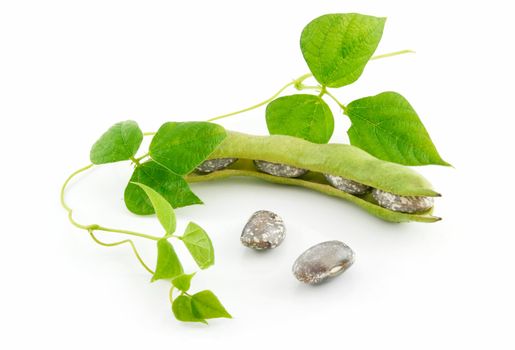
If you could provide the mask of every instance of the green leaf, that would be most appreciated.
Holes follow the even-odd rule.
[[[93,164],[102,164],[128,160],[135,155],[140,146],[143,139],[143,134],[136,122],[128,120],[114,125],[100,137],[100,138],[92,147],[90,153],[90,159]]]
[[[201,227],[194,223],[190,222],[187,227],[184,234],[181,238],[184,243],[197,264],[201,269],[205,269],[214,264],[214,249],[211,241],[208,235]]]
[[[156,213],[158,219],[165,230],[166,234],[170,234],[174,232],[176,228],[176,219],[174,211],[170,203],[166,199],[153,189],[141,183],[134,182],[132,183],[136,185],[143,189],[148,197]]]
[[[172,280],[172,284],[181,291],[186,292],[190,289],[191,281],[191,280],[195,274],[196,273],[191,273],[193,274],[183,274],[176,277]]]
[[[198,317],[194,313],[192,307],[192,297],[184,295],[180,295],[173,301],[172,308],[173,313],[177,320],[185,322],[199,322],[207,324],[206,320]]]
[[[304,29],[301,36],[301,50],[310,70],[319,83],[326,86],[336,88],[351,84],[359,78],[364,68],[376,49],[381,39],[386,19],[352,13],[347,14],[330,14],[319,17],[308,24]]]
[[[333,133],[334,127],[334,119],[331,111],[328,105],[318,96],[306,94],[299,94],[295,95],[281,97],[268,104],[266,111],[266,121],[270,134],[288,135],[304,139],[311,142],[318,143],[327,143],[330,139]]]
[[[202,204],[202,201],[191,191],[187,182],[180,176],[153,161],[148,161],[136,167],[128,185],[125,190],[124,197],[125,203],[128,209],[132,212],[139,215],[146,215],[153,214],[155,211],[149,198],[141,188],[131,182],[141,183],[153,189],[166,199],[174,208],[182,207],[195,204]]]
[[[439,155],[429,135],[415,111],[406,99],[398,93],[392,92],[385,92],[375,96],[367,97],[353,101],[348,105],[346,113],[352,121],[352,125],[348,132],[351,144],[360,148],[380,159],[405,165],[425,165],[429,164],[448,165]]]
[[[170,279],[180,275],[183,273],[183,268],[173,247],[172,244],[165,239],[159,239],[157,243],[158,252],[157,261],[155,272],[151,280],[152,282],[161,279]]]
[[[200,318],[206,319],[219,318],[233,318],[226,310],[214,293],[208,290],[204,290],[193,295],[192,298],[192,303],[193,311],[196,316]]]
[[[169,122],[162,125],[153,139],[150,146],[150,154],[153,159],[173,172],[180,175],[185,175],[191,172],[209,156],[223,140],[226,136],[226,131],[222,126],[207,122]]]

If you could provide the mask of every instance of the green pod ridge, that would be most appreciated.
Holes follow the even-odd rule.
[[[228,131],[226,137],[209,158],[227,158],[256,159],[286,164],[316,172],[340,176],[381,190],[404,196],[428,196],[433,197],[440,195],[432,189],[431,184],[422,176],[413,170],[405,166],[381,160],[354,146],[343,144],[316,144],[297,138],[283,135],[257,136]]]
[[[347,200],[361,207],[373,215],[384,220],[391,222],[425,222],[429,223],[441,220],[440,218],[431,215],[432,210],[428,210],[427,212],[411,214],[393,211],[379,206],[373,200],[370,194],[363,197],[358,197],[337,189],[329,185],[320,173],[310,173],[300,178],[288,178],[275,176],[264,173],[258,172],[249,160],[241,159],[229,168],[204,175],[193,173],[185,177],[189,183],[193,183],[218,180],[232,177],[243,176],[252,177],[273,183],[303,187],[310,189],[332,196]]]

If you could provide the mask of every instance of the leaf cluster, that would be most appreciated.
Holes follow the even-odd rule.
[[[329,107],[323,100],[324,95],[333,98],[327,88],[339,88],[353,83],[360,77],[376,49],[381,39],[386,19],[354,13],[324,15],[313,20],[303,30],[300,42],[302,54],[313,76],[320,85],[316,87],[307,87],[300,83],[295,86],[301,90],[311,88],[320,91],[319,95],[299,94],[281,97],[269,102],[266,111],[266,122],[270,134],[276,134],[293,136],[316,143],[327,143],[333,134],[334,126],[334,116]],[[380,159],[406,165],[424,165],[429,164],[450,165],[441,158],[418,115],[405,98],[396,92],[385,92],[375,96],[365,97],[352,102],[346,106],[337,101],[343,111],[350,119],[352,124],[347,133],[351,144],[362,149]]]

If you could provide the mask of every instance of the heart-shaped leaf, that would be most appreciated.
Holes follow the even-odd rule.
[[[172,308],[173,313],[177,320],[185,322],[199,322],[207,324],[206,320],[198,317],[194,313],[192,307],[192,297],[185,295],[180,295],[173,301]]]
[[[319,17],[308,24],[304,29],[301,36],[301,50],[309,68],[318,82],[326,86],[335,88],[351,84],[359,78],[378,45],[381,39],[386,19],[353,13],[347,14],[330,14]]]
[[[136,185],[143,189],[148,197],[155,211],[157,217],[161,224],[165,230],[166,234],[170,234],[174,232],[176,228],[176,220],[175,213],[170,203],[162,196],[157,192],[151,188],[141,183],[132,182]]]
[[[195,204],[202,204],[202,202],[191,190],[187,182],[180,176],[153,161],[148,161],[136,167],[128,185],[125,190],[124,197],[125,203],[128,209],[132,212],[139,215],[149,215],[155,212],[149,198],[141,188],[131,182],[141,183],[153,189],[166,199],[174,208],[182,207]]]
[[[196,316],[200,318],[206,319],[219,318],[233,318],[227,311],[221,303],[214,293],[209,290],[205,290],[192,295],[192,303],[193,311]]]
[[[197,264],[201,269],[205,269],[214,264],[214,249],[211,241],[208,235],[201,227],[194,223],[190,222],[187,227],[184,234],[181,238],[184,243]]]
[[[288,135],[304,139],[311,142],[318,143],[327,143],[330,139],[333,133],[334,127],[334,119],[330,108],[321,98],[315,95],[303,94],[281,97],[268,104],[266,111],[266,121],[270,134]]]
[[[169,122],[162,125],[152,140],[150,147],[150,154],[153,159],[173,172],[180,175],[185,175],[191,172],[211,154],[226,136],[226,130],[221,126],[213,123],[205,122]]]
[[[90,159],[93,164],[102,164],[128,160],[135,155],[140,146],[143,139],[143,134],[136,122],[129,120],[128,121],[120,122],[114,125],[104,133],[96,143],[92,147],[90,154]]]
[[[151,280],[152,282],[161,279],[170,279],[180,275],[183,273],[183,268],[177,255],[172,245],[168,240],[164,239],[159,239],[157,243],[158,252],[155,272]]]
[[[353,101],[347,106],[346,113],[352,121],[352,125],[348,132],[351,144],[360,148],[380,159],[405,165],[425,165],[429,164],[450,165],[440,157],[429,135],[414,109],[404,97],[394,92],[385,92],[375,96],[367,97]]]
[[[193,274],[183,274],[176,277],[172,280],[172,284],[177,288],[183,292],[187,292],[190,288],[191,283],[191,279],[194,277],[195,273],[191,273]]]

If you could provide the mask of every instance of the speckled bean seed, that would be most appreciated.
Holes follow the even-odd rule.
[[[324,174],[324,176],[329,183],[334,187],[342,191],[355,195],[362,195],[366,193],[370,190],[370,187],[352,180],[347,179],[342,177],[328,174]]]
[[[432,197],[416,196],[401,196],[388,192],[377,189],[374,189],[372,192],[373,197],[378,203],[382,207],[395,211],[407,213],[414,213],[426,211],[433,207],[434,203],[434,199]]]
[[[284,240],[286,231],[285,228],[284,223],[281,217],[274,213],[266,210],[260,210],[253,214],[248,221],[243,230],[240,238],[241,242],[244,246],[258,250],[271,249],[280,245]]]
[[[217,159],[213,159],[207,160],[205,161],[196,168],[196,170],[202,173],[211,173],[211,172],[223,169],[229,166],[238,160],[237,158],[215,158]]]
[[[342,242],[334,240],[320,243],[308,249],[298,257],[293,266],[292,271],[295,277],[300,281],[309,284],[318,284],[328,279],[336,276],[342,273],[350,267],[354,261],[354,253],[351,248]]]
[[[307,173],[308,170],[295,167],[286,164],[274,163],[261,160],[254,160],[254,164],[259,171],[264,172],[276,176],[292,178],[299,177]]]

